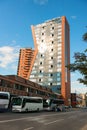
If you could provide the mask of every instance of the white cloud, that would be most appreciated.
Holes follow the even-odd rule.
[[[71,73],[71,92],[82,93],[86,93],[87,92],[87,88],[86,85],[83,84],[78,81],[78,78],[81,78],[83,76],[78,72],[75,72]]]
[[[73,72],[71,72],[71,78],[73,78],[76,74]]]
[[[79,85],[80,84],[79,81],[72,81],[72,85]]]
[[[86,87],[82,86],[77,86],[79,87],[71,87],[71,92],[74,93],[79,93],[77,94],[82,93],[87,93],[87,87],[85,86]]]
[[[12,40],[12,43],[15,44],[16,42],[16,40]]]
[[[76,19],[78,17],[76,16],[71,16],[72,19]]]
[[[11,64],[14,65],[18,59],[19,55],[19,48],[20,50],[19,46],[4,46],[0,47],[0,68],[6,68],[7,70],[8,66],[12,67]]]
[[[87,91],[87,87],[81,83],[78,82],[80,81],[72,81],[71,84],[71,92],[82,93],[86,93]]]
[[[41,5],[45,5],[48,1],[49,0],[34,0],[34,2]]]

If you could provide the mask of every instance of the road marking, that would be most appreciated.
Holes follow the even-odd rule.
[[[59,119],[61,120],[57,120],[50,122],[43,124],[45,125],[54,124],[52,123],[63,121],[65,119]]]
[[[24,129],[25,130],[30,130],[34,128],[35,127],[32,127]]]
[[[77,115],[73,115],[69,117],[68,118],[68,119],[72,119],[77,118]]]
[[[15,121],[27,119],[30,119],[30,117],[26,117],[28,118],[22,118],[16,119],[6,120],[0,121],[0,123],[12,122]]]

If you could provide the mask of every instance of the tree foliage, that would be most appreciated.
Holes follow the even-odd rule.
[[[74,59],[75,59],[74,63],[68,65],[67,68],[73,72],[75,71],[79,71],[82,75],[82,76],[83,77],[78,79],[80,83],[84,83],[82,84],[87,85],[87,49],[85,50],[81,53],[82,52],[76,52],[74,55]],[[86,32],[83,36],[83,40],[87,42],[87,34]]]
[[[83,36],[83,40],[87,42],[87,34],[86,32]]]

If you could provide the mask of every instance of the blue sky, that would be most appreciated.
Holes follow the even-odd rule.
[[[73,58],[74,52],[82,52],[86,47],[87,49],[87,43],[83,42],[82,37],[82,36],[87,30],[86,25],[87,27],[87,0],[0,0],[0,74],[3,75],[12,74],[16,74],[17,72],[18,59],[19,53],[19,49],[24,47],[34,47],[31,30],[31,27],[30,27],[32,24],[35,25],[43,22],[50,19],[61,16],[66,16],[70,26],[70,44],[71,58],[71,62],[73,62]],[[71,87],[72,92],[87,92],[87,88],[81,84],[79,84],[77,80],[78,76],[81,76],[77,73],[72,73],[71,76]]]

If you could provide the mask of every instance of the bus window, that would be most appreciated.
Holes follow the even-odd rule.
[[[0,99],[9,99],[8,94],[6,94],[2,93],[2,95],[0,92]]]
[[[23,99],[22,108],[25,107],[26,102],[28,102],[27,99],[23,98],[25,99]]]

